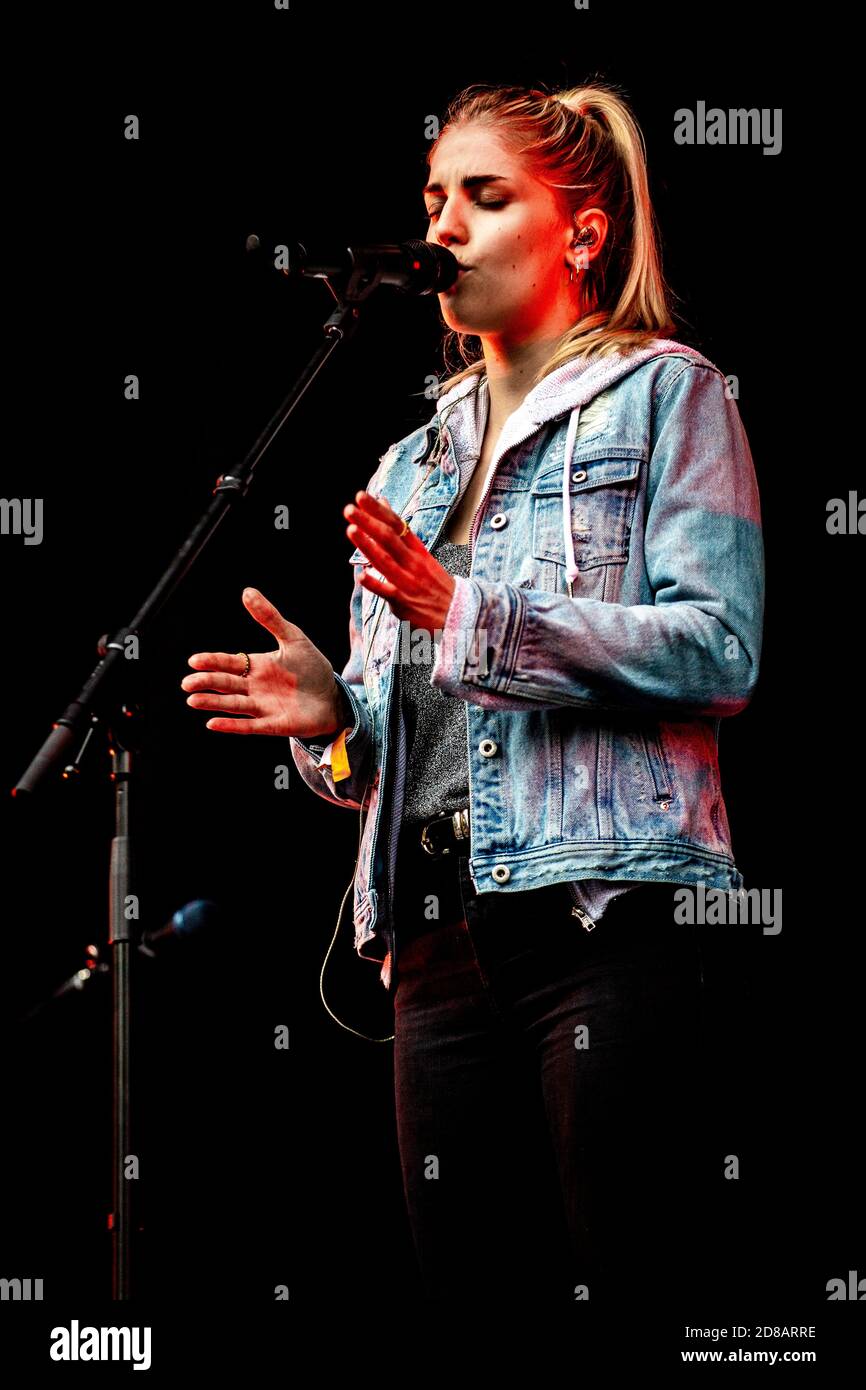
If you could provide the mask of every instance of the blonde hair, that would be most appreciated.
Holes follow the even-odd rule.
[[[537,88],[472,84],[450,101],[442,128],[426,157],[428,171],[438,144],[447,131],[476,122],[489,127],[530,166],[534,174],[557,191],[571,219],[585,207],[600,207],[611,223],[601,251],[579,275],[585,292],[584,311],[536,374],[533,385],[574,357],[624,352],[675,332],[672,303],[675,297],[663,277],[655,216],[650,200],[643,135],[624,97],[614,84],[595,82],[554,93]],[[448,329],[442,342],[445,371],[453,345],[465,365],[439,383],[439,395],[484,368],[480,340],[469,346],[474,336]]]

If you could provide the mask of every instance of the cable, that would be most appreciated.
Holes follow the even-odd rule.
[[[382,1043],[394,1041],[395,1035],[384,1038],[372,1038],[340,1020],[329,1006],[324,996],[323,981],[328,961],[339,932],[347,896],[353,887],[358,868],[363,837],[365,801],[369,789],[374,760],[371,758],[371,767],[366,780],[359,807],[359,833],[358,850],[352,876],[342,898],[334,931],[323,961],[319,982],[320,996],[327,1012],[342,1028],[368,1041]],[[402,519],[409,519],[403,515],[415,496],[425,485],[433,469],[441,460],[443,445],[443,426],[448,414],[459,402],[454,403],[445,414],[438,416],[438,433],[436,443],[427,462],[427,470],[405,504],[400,514]],[[388,600],[383,599],[376,617],[376,621],[368,642],[362,670],[362,680],[366,688],[367,661],[380,620]],[[484,379],[482,377],[474,390],[478,391]]]

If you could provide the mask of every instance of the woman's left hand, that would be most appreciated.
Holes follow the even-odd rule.
[[[384,577],[384,582],[374,578],[365,570],[359,581],[363,587],[384,597],[397,617],[432,633],[443,628],[456,584],[453,576],[437,561],[419,538],[408,528],[402,536],[403,521],[385,500],[359,490],[353,503],[344,507],[344,515],[350,523],[346,534]]]

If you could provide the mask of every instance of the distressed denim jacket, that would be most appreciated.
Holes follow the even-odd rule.
[[[764,557],[757,481],[745,429],[722,372],[700,353],[673,340],[656,339],[635,351],[567,362],[532,389],[503,426],[473,522],[470,577],[459,576],[443,629],[430,641],[431,684],[465,702],[470,790],[471,877],[478,893],[505,894],[561,882],[571,886],[583,879],[668,882],[737,891],[744,881],[734,862],[717,756],[720,721],[748,705],[758,677],[764,609]],[[344,742],[351,772],[334,782],[330,761],[335,742],[291,738],[292,757],[303,780],[320,796],[365,815],[354,885],[355,949],[360,957],[380,962],[386,989],[395,982],[396,950],[391,913],[408,750],[394,663],[410,658],[406,629],[384,600],[357,583],[366,556],[356,549],[349,631],[351,655],[336,679],[354,719]],[[433,419],[387,449],[366,488],[385,497],[429,549],[436,543],[473,461],[475,375],[441,395]]]

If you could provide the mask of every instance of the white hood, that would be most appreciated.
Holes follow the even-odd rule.
[[[484,494],[500,458],[511,446],[525,441],[542,425],[566,413],[570,415],[563,459],[562,484],[562,520],[566,559],[566,579],[571,586],[579,572],[574,556],[569,487],[572,458],[583,408],[597,396],[647,361],[663,355],[683,355],[707,366],[714,366],[698,351],[674,340],[654,339],[647,344],[626,354],[614,353],[601,357],[573,359],[549,374],[526,395],[522,403],[505,422],[483,488]],[[452,439],[461,473],[459,495],[463,493],[479,457],[487,418],[488,399],[486,371],[482,371],[456,384],[438,399],[437,412]]]

